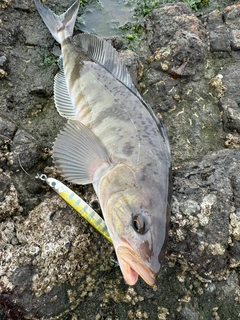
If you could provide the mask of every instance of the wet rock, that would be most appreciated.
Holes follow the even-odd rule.
[[[240,80],[239,76],[238,71],[240,67],[240,63],[239,62],[235,62],[224,68],[223,72],[222,70],[223,79],[223,83],[226,87],[227,89],[225,94],[223,95],[227,98],[229,98],[233,100],[238,104],[240,104],[240,93],[238,89],[240,85]]]
[[[148,90],[142,90],[143,94],[153,107],[155,112],[165,112],[170,110],[176,106],[176,95],[181,101],[181,90],[177,79],[183,79],[182,81],[188,82],[193,77],[198,77],[199,69],[208,51],[207,33],[204,27],[185,3],[179,3],[175,5],[167,5],[159,9],[155,9],[146,17],[145,24],[146,35],[142,43],[146,47],[150,47],[150,52],[143,51],[147,57],[145,60],[144,85],[141,82],[139,86]]]
[[[234,4],[236,5],[228,6],[223,10],[223,14],[224,20],[226,24],[226,26],[230,28],[235,30],[239,30],[240,28],[240,22],[238,19],[240,11],[240,5],[238,4]]]
[[[1,67],[4,66],[4,65],[7,60],[8,59],[4,56],[1,56],[0,59],[0,65]]]
[[[233,50],[240,50],[240,30],[232,30],[231,33],[231,46]]]
[[[0,222],[1,222],[10,217],[13,216],[21,214],[22,210],[22,208],[19,203],[19,200],[17,191],[10,177],[10,174],[2,172],[0,172],[0,186],[1,184],[0,193]],[[8,229],[7,225],[2,224],[0,228],[1,230],[1,235],[0,239],[4,241],[5,243],[9,243],[6,241],[5,236],[4,236]],[[13,235],[10,240],[14,237]]]
[[[12,156],[10,150],[11,145],[13,137],[14,134],[16,130],[16,126],[11,122],[4,119],[0,117],[0,162],[1,172],[6,166],[6,164],[10,164],[11,162]]]
[[[223,119],[224,129],[229,131],[236,132],[240,133],[240,119],[239,121],[240,113],[239,105],[240,103],[240,94],[238,89],[240,85],[239,74],[238,76],[238,71],[240,67],[240,62],[234,62],[224,69],[222,73],[223,77],[223,83],[227,90],[224,94],[224,98],[220,98],[220,106],[223,113]]]
[[[233,100],[229,98],[223,98],[220,100],[222,111],[223,109],[223,121],[224,127],[226,131],[229,130],[233,132],[236,131],[239,133],[240,133],[240,110],[238,104]]]
[[[35,166],[37,162],[40,155],[41,151],[37,142],[29,133],[24,130],[18,130],[15,135],[13,141],[14,143],[11,149],[12,154],[11,165],[11,169],[14,170],[18,169],[22,166],[25,170],[28,170]]]
[[[216,10],[209,14],[207,24],[207,29],[209,33],[210,47],[212,52],[223,51],[229,52],[231,50],[230,41],[230,31],[225,25],[222,12],[220,12]]]
[[[234,251],[229,248],[229,244],[233,246],[234,241],[239,241],[240,224],[236,217],[236,210],[238,210],[239,202],[234,198],[240,191],[240,151],[223,150],[207,156],[198,164],[179,170],[174,179],[174,197],[172,214],[172,218],[173,227],[171,231],[172,243],[170,248],[172,255],[177,254],[180,260],[184,264],[191,265],[191,270],[204,279],[222,279],[227,272],[230,254],[232,260],[238,258]],[[190,188],[197,191],[191,193],[185,191]]]
[[[160,70],[167,71],[172,77],[191,76],[195,74],[199,63],[201,63],[205,57],[208,49],[207,34],[205,28],[192,12],[187,4],[181,3],[174,5],[167,5],[160,9],[153,10],[148,16],[145,21],[145,26],[147,34],[147,41],[152,51],[153,55],[148,58],[149,63],[153,63],[157,64]]]
[[[94,289],[97,270],[110,270],[112,266],[99,261],[102,249],[105,253],[105,258],[102,258],[108,260],[112,252],[111,246],[103,242],[101,248],[95,241],[101,236],[95,233],[96,238],[90,240],[89,235],[84,229],[90,227],[86,224],[81,225],[81,221],[77,214],[68,209],[66,204],[57,196],[45,199],[42,203],[29,213],[28,217],[17,217],[13,220],[8,219],[7,223],[1,225],[0,232],[1,240],[8,245],[5,250],[0,250],[0,258],[3,266],[0,271],[2,286],[9,292],[10,300],[14,299],[15,305],[24,311],[24,315],[32,319],[36,317],[49,317],[63,313],[70,309],[72,305],[80,301]],[[14,245],[11,241],[14,236],[18,239],[18,245]],[[10,258],[11,260],[11,266],[7,265]],[[109,254],[107,259],[106,252],[106,248]],[[73,295],[74,299],[70,298],[73,290]],[[93,249],[96,253],[92,256]],[[92,246],[92,251],[88,248]],[[68,285],[64,284],[69,281]]]
[[[16,130],[16,125],[13,123],[1,117],[0,118],[0,141],[2,141],[7,139],[11,139]]]
[[[182,319],[193,320],[198,320],[199,318],[199,313],[195,311],[193,307],[192,308],[191,304],[186,304],[182,309],[180,313],[182,317]]]
[[[240,50],[240,41],[239,43],[240,35],[240,26],[238,21],[236,21],[236,17],[239,16],[240,9],[240,5],[234,5],[225,8],[223,13],[216,10],[209,14],[208,20],[208,24],[207,28],[209,32],[211,51],[215,52],[218,51],[225,51],[229,52],[232,50]]]
[[[28,0],[14,0],[11,2],[13,2],[12,4],[15,9],[26,11],[30,11],[30,8],[34,6],[32,6],[32,1]]]
[[[139,53],[144,68],[138,84],[139,90],[158,116],[163,119],[171,142],[173,162],[177,165],[185,161],[200,159],[204,154],[220,148],[224,145],[221,118],[218,102],[220,92],[216,90],[221,90],[221,97],[225,92],[225,83],[220,87],[212,89],[209,81],[218,74],[209,57],[209,51],[208,34],[205,27],[184,2],[173,5],[169,4],[153,11],[145,19],[146,34],[141,42]]]

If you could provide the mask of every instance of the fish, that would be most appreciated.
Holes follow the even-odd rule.
[[[61,56],[60,69],[54,80],[54,99],[56,107],[60,115],[68,119],[66,125],[58,135],[53,146],[53,161],[60,174],[69,182],[83,185],[91,183],[98,197],[104,219],[108,229],[125,282],[129,285],[135,285],[138,280],[139,276],[150,286],[154,286],[166,251],[171,205],[172,186],[171,171],[171,155],[168,137],[162,121],[155,115],[152,109],[144,100],[134,85],[127,68],[120,58],[118,53],[109,42],[94,35],[86,34],[73,35],[74,28],[79,6],[79,1],[74,2],[66,12],[58,16],[38,0],[34,0],[37,10],[54,38],[61,46]]]

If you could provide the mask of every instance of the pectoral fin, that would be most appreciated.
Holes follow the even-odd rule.
[[[80,122],[76,120],[69,120],[65,128],[58,136],[54,144],[53,151],[53,159],[57,168],[65,179],[76,184],[85,184],[92,183],[99,178],[96,173],[102,174],[107,171],[111,163],[106,150],[98,138],[94,135],[90,129]]]

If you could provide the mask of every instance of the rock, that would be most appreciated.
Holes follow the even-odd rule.
[[[10,174],[0,172],[0,186],[1,184],[0,193],[0,222],[5,221],[5,220],[15,216],[21,214],[22,210],[23,210],[19,203],[19,200],[17,191],[10,177]],[[2,224],[0,233],[1,233],[1,238],[4,243],[8,243],[5,238],[6,233],[8,233],[8,225],[6,225]],[[12,228],[11,232],[12,236],[9,240],[10,242],[14,237],[14,231]],[[10,221],[9,223],[12,225]]]
[[[221,279],[228,273],[228,258],[239,261],[236,250],[229,248],[229,244],[233,246],[235,242],[240,240],[240,219],[236,218],[235,214],[240,205],[238,199],[234,196],[240,194],[240,151],[221,150],[221,151],[207,155],[199,164],[180,169],[176,174],[174,180],[174,199],[171,219],[173,224],[171,231],[171,243],[170,250],[171,254],[178,255],[179,259],[183,264],[191,265],[191,272],[196,272],[196,274],[204,279]],[[189,189],[194,191],[189,193]]]
[[[228,52],[231,51],[230,40],[230,31],[226,26],[223,19],[223,14],[217,10],[216,10],[209,14],[207,22],[207,29],[209,33],[210,47],[212,52],[224,51]]]
[[[32,7],[32,2],[29,0],[13,0],[13,7],[16,9],[26,11],[30,11],[31,5]]]
[[[0,59],[0,66],[2,67],[5,63],[7,60],[8,59],[4,56],[1,56]]]
[[[226,26],[229,28],[237,30],[240,30],[240,23],[238,19],[240,11],[240,4],[235,4],[237,5],[227,6],[223,11],[223,16]]]
[[[0,159],[1,169],[2,169],[6,166],[6,162],[8,164],[10,164],[12,157],[12,156],[9,149],[12,142],[13,136],[16,130],[16,126],[11,122],[4,119],[0,117]]]
[[[2,240],[7,244],[7,249],[0,252],[0,257],[2,264],[0,275],[2,284],[7,291],[9,296],[9,300],[14,299],[15,306],[19,308],[25,317],[33,319],[37,316],[47,318],[58,315],[71,308],[72,305],[78,303],[93,290],[96,284],[94,279],[96,274],[96,268],[103,271],[109,270],[112,266],[104,265],[103,261],[106,257],[100,262],[101,252],[108,250],[110,256],[112,252],[111,246],[106,243],[102,243],[102,247],[93,244],[101,236],[95,233],[97,238],[90,240],[89,234],[83,231],[87,226],[86,222],[82,224],[77,214],[68,209],[66,204],[56,195],[49,197],[45,198],[34,210],[30,211],[28,217],[16,217],[12,222],[8,217],[5,229],[1,231]],[[11,244],[11,240],[14,236],[19,240],[17,245]],[[92,250],[89,251],[89,246],[92,242]],[[7,265],[10,258],[11,260],[11,266]],[[71,291],[74,291],[73,295],[74,299],[71,298]],[[78,292],[76,297],[76,288]],[[68,285],[64,284],[69,281]]]
[[[208,152],[222,148],[224,142],[221,118],[218,102],[219,88],[212,89],[210,83],[211,79],[217,76],[218,72],[211,62],[207,32],[205,27],[184,2],[173,5],[169,4],[153,11],[145,18],[146,33],[141,42],[139,52],[143,66],[142,76],[138,83],[138,87],[144,98],[151,106],[155,112],[164,122],[171,142],[173,162],[176,166],[186,161],[199,159]],[[225,83],[221,87],[221,97],[224,93]]]
[[[35,166],[37,162],[41,152],[39,146],[33,136],[32,136],[27,132],[24,130],[18,130],[15,135],[13,141],[14,143],[11,149],[12,154],[11,167],[12,170],[15,170],[22,166],[25,170],[28,170]]]
[[[205,28],[185,3],[179,3],[175,5],[166,5],[161,10],[155,9],[148,15],[145,21],[147,40],[153,55],[148,58],[149,63],[157,63],[160,70],[166,71],[173,77],[189,76],[195,74],[199,63],[201,63],[206,56],[208,47],[207,38],[207,34]]]
[[[160,9],[153,10],[146,18],[145,22],[146,34],[143,41],[141,42],[142,46],[149,47],[151,51],[145,59],[145,68],[144,77],[145,81],[144,85],[149,89],[142,93],[150,100],[150,104],[156,108],[155,112],[165,112],[171,110],[176,104],[175,96],[178,95],[181,100],[180,89],[175,79],[182,78],[189,82],[190,77],[196,76],[207,53],[208,48],[207,39],[207,34],[205,29],[201,23],[192,12],[186,4],[182,3],[175,5],[168,4]]]
[[[0,141],[8,140],[9,139],[11,140],[16,130],[16,125],[13,123],[7,120],[0,117]]]
[[[233,100],[238,104],[240,103],[240,93],[238,89],[240,84],[240,78],[239,80],[238,70],[240,66],[240,63],[238,62],[234,62],[226,67],[222,72],[223,77],[222,80],[227,89],[225,94],[223,95],[227,98],[229,98]]]
[[[212,52],[220,51],[224,51],[229,52],[232,50],[240,50],[239,36],[240,30],[240,25],[236,18],[239,14],[240,10],[240,5],[235,5],[233,6],[226,7],[222,13],[216,10],[209,14],[208,21],[208,26],[207,28],[209,32],[210,44]]]
[[[223,109],[223,121],[224,127],[226,131],[229,130],[233,132],[236,131],[239,133],[240,133],[240,113],[238,105],[235,101],[229,98],[223,98],[220,100],[222,111]]]

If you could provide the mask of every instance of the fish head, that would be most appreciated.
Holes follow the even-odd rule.
[[[101,180],[99,184],[98,193],[100,202],[108,229],[111,236],[122,273],[127,284],[133,285],[137,282],[139,274],[145,282],[151,286],[155,284],[157,275],[160,269],[165,250],[168,225],[168,213],[169,205],[166,191],[163,197],[159,190],[155,190],[149,184],[141,185],[137,178],[136,172],[126,165],[117,165],[114,169],[108,172]]]

